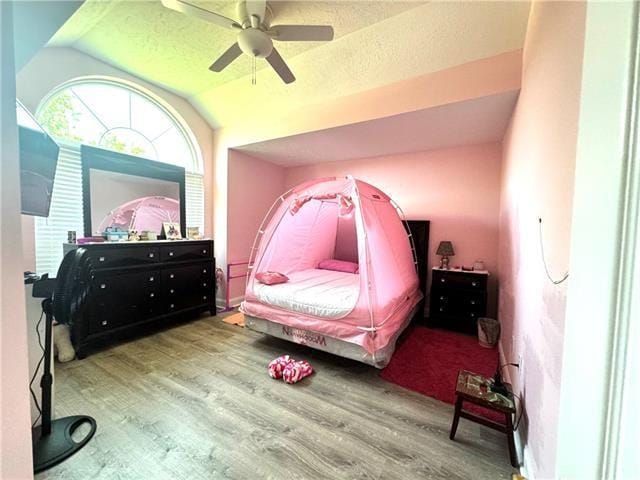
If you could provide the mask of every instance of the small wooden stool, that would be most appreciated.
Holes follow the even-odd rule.
[[[459,421],[461,417],[488,427],[506,434],[507,436],[510,460],[513,467],[519,467],[514,441],[513,417],[516,412],[514,398],[510,386],[506,384],[510,394],[506,397],[495,393],[490,390],[491,380],[478,374],[464,370],[460,370],[457,377],[455,411],[450,433],[450,439],[454,440]],[[506,426],[462,409],[464,401],[504,414]]]

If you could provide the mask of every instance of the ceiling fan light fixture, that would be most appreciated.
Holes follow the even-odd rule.
[[[244,53],[250,56],[258,58],[265,58],[269,56],[273,49],[273,44],[271,39],[267,34],[260,30],[255,28],[248,28],[241,31],[238,35],[238,44]]]
[[[286,85],[295,82],[295,77],[284,60],[273,46],[273,40],[280,42],[308,42],[331,41],[334,37],[333,27],[326,25],[272,25],[271,18],[273,13],[266,0],[237,0],[236,9],[239,22],[189,3],[192,0],[161,0],[163,5],[171,10],[215,24],[222,27],[239,31],[236,42],[227,49],[209,68],[212,72],[221,72],[243,53],[253,59],[253,82],[255,85],[255,64],[256,58],[264,58]]]

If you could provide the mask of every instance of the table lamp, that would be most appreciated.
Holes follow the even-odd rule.
[[[451,241],[440,241],[436,254],[441,256],[440,268],[442,269],[449,270],[449,256],[454,256],[455,254]]]

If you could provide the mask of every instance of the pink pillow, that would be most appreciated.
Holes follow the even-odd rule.
[[[267,285],[271,285],[285,283],[290,279],[285,275],[281,273],[277,272],[266,271],[268,272],[261,272],[256,274],[256,278],[259,282]]]
[[[359,266],[357,263],[332,259],[322,260],[318,265],[318,269],[322,269],[356,274],[359,272]]]

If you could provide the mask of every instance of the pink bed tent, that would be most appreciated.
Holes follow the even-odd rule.
[[[245,314],[245,323],[249,328],[367,363],[381,368],[387,364],[394,349],[397,338],[410,321],[422,297],[420,290],[412,241],[404,227],[400,209],[389,197],[374,186],[348,176],[319,179],[301,184],[279,198],[265,218],[254,243],[245,297],[241,309]],[[359,292],[353,309],[339,318],[323,318],[277,307],[260,301],[256,293],[259,283],[255,277],[259,272],[274,271],[290,276],[296,272],[314,269],[326,258],[358,262]]]

